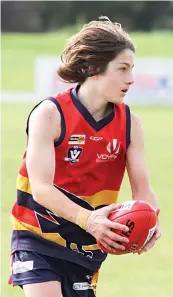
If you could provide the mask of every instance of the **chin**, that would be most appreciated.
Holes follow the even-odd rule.
[[[118,98],[114,100],[113,100],[108,101],[114,104],[122,104],[124,102],[124,98]]]
[[[123,103],[125,98],[125,94],[121,93],[117,93],[116,95],[114,91],[114,94],[106,94],[108,95],[106,96],[105,97],[106,101],[109,102],[113,103],[114,104],[121,104]]]

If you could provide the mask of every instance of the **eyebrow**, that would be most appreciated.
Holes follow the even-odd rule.
[[[131,65],[128,63],[124,62],[121,62],[117,64],[124,64],[129,67],[131,67]],[[132,66],[132,69],[134,67],[134,63]]]

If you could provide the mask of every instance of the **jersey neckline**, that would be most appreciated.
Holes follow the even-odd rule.
[[[96,132],[100,130],[112,121],[114,117],[115,113],[115,105],[112,103],[109,104],[113,105],[113,109],[111,113],[109,115],[98,121],[96,121],[89,111],[87,109],[81,102],[78,98],[77,93],[79,89],[80,85],[78,85],[72,89],[71,92],[71,97],[73,102],[75,106],[85,119],[88,123]]]

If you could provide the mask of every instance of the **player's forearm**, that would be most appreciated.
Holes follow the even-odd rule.
[[[91,211],[87,210],[83,211],[84,209],[80,206],[72,201],[65,195],[63,193],[53,186],[48,184],[40,184],[34,189],[34,187],[32,191],[33,195],[33,198],[35,201],[51,211],[57,215],[64,218],[69,221],[73,223],[75,223],[81,226],[85,229],[85,227],[84,226]]]
[[[159,208],[158,201],[156,195],[152,190],[153,189],[148,189],[141,191],[132,193],[132,196],[133,200],[143,200],[149,203],[154,209],[158,209]]]

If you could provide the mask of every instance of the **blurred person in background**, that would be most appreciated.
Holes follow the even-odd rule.
[[[27,135],[27,146],[19,172],[17,182],[17,199],[12,209],[12,218],[13,228],[11,246],[11,260],[12,272],[9,283],[23,288],[26,297],[92,297],[96,296],[96,291],[99,269],[108,255],[98,247],[97,240],[111,253],[116,253],[117,249],[124,250],[123,242],[128,242],[127,238],[117,234],[113,230],[128,231],[128,227],[115,222],[111,222],[108,218],[110,213],[118,208],[117,200],[126,167],[127,169],[132,191],[132,198],[143,200],[151,204],[158,213],[158,203],[150,185],[144,151],[143,134],[140,120],[135,114],[131,113],[129,107],[123,102],[126,94],[134,81],[132,71],[134,64],[135,47],[129,36],[118,23],[113,23],[106,17],[101,17],[96,21],[92,21],[84,26],[80,32],[71,38],[64,51],[62,57],[64,62],[58,70],[58,75],[66,82],[77,83],[77,86],[53,97],[47,98],[34,107],[28,118],[26,131]],[[160,236],[159,222],[154,236],[142,250],[136,252],[140,254],[151,248]]]

